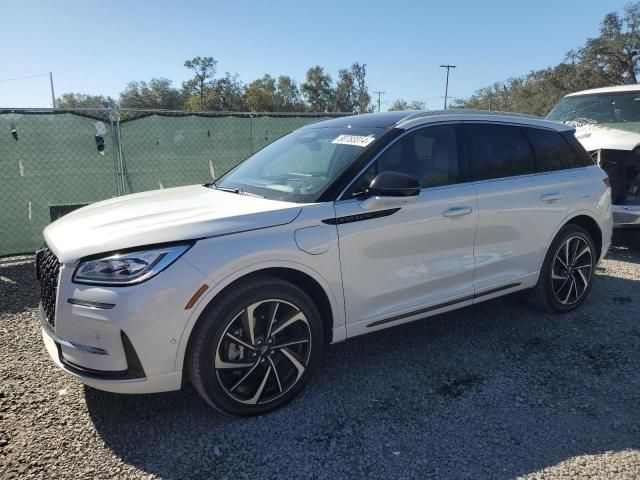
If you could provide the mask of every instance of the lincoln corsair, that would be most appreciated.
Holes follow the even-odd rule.
[[[293,399],[307,383],[326,345],[520,291],[544,311],[561,314],[576,308],[585,300],[593,283],[595,266],[609,248],[612,226],[611,195],[608,178],[576,140],[573,127],[541,119],[479,111],[438,112],[394,112],[345,117],[312,124],[283,137],[259,151],[214,182],[123,196],[90,205],[60,218],[44,230],[45,244],[35,257],[41,290],[40,314],[44,343],[54,363],[89,386],[113,392],[142,393],[178,390],[188,380],[211,406],[232,415],[253,415],[267,412]]]

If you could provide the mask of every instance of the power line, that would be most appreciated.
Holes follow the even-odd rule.
[[[20,80],[32,78],[45,76],[49,76],[51,72],[46,72],[44,73],[29,75],[22,76],[10,78],[0,79],[0,82],[3,82]]]
[[[381,108],[381,95],[387,94],[386,93],[386,91],[374,91],[373,93],[378,95],[378,112],[380,112]]]

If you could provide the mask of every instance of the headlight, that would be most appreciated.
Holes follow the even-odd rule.
[[[97,284],[101,285],[122,286],[140,283],[153,277],[165,269],[181,256],[190,246],[190,244],[181,244],[166,247],[119,254],[113,254],[104,257],[81,262],[74,273],[73,281],[77,283]]]

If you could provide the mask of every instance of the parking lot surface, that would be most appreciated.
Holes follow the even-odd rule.
[[[183,392],[138,396],[115,395],[87,388],[54,367],[42,344],[36,312],[38,297],[32,257],[0,257],[0,478],[216,478],[498,478],[640,478],[640,231],[622,231],[615,234],[615,245],[597,270],[596,283],[585,305],[564,317],[544,314],[528,306],[519,296],[512,296],[355,339],[328,349],[320,370],[301,397],[284,409],[259,418],[231,419],[212,411],[188,385]]]

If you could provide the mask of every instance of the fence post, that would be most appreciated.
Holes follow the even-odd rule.
[[[114,174],[115,181],[116,185],[116,196],[122,196],[121,187],[119,166],[118,151],[118,142],[115,124],[118,118],[115,112],[115,106],[110,106],[107,111],[111,128],[111,137],[113,144]]]
[[[122,149],[122,139],[120,127],[121,116],[117,106],[112,105],[109,109],[109,115],[113,133],[112,136],[114,144],[114,152],[116,165],[115,170],[116,180],[118,188],[118,196],[127,194],[125,174],[126,174]]]

